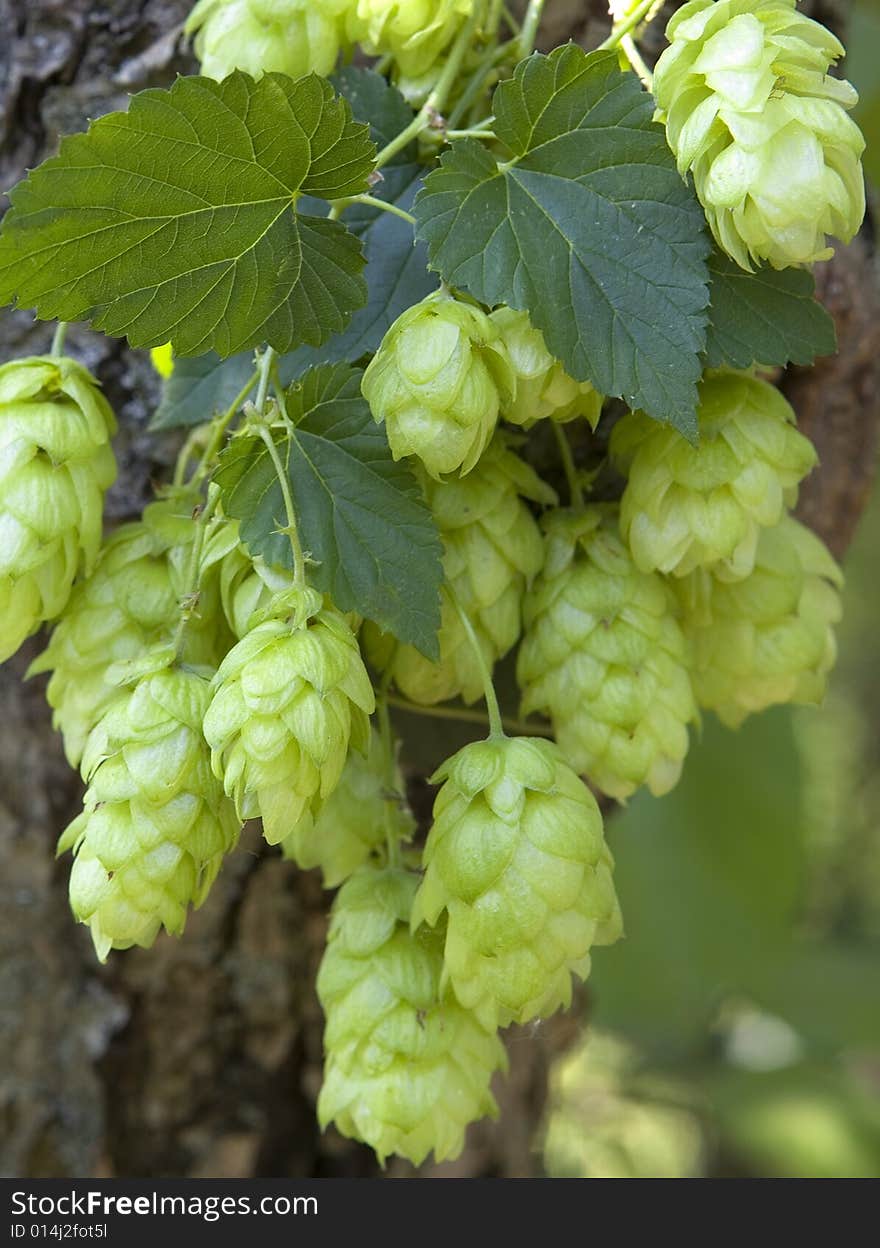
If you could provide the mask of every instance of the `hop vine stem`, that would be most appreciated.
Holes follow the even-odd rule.
[[[596,50],[608,50],[616,48],[629,33],[639,26],[652,10],[659,7],[658,0],[641,0],[640,4],[627,16],[619,23],[614,25],[610,34],[603,42],[599,44]]]
[[[485,728],[490,724],[488,713],[479,710],[453,706],[427,706],[412,702],[405,698],[389,694],[387,698],[388,705],[404,712],[424,717],[475,724]],[[552,738],[553,732],[549,724],[531,722],[508,716],[502,716],[501,721],[505,731],[509,735],[538,736]]]
[[[181,601],[181,610],[174,639],[175,662],[179,663],[183,657],[187,626],[196,613],[199,596],[201,579],[201,560],[207,526],[215,511],[219,502],[219,491],[214,487],[209,493],[208,498],[204,505],[199,505],[194,516],[195,532],[187,569],[186,582],[187,589]]]
[[[533,51],[543,11],[545,0],[529,0],[528,6],[518,38],[518,51],[520,58],[526,58]]]
[[[584,504],[583,492],[570,443],[563,427],[554,421],[553,426],[565,475],[569,489],[571,505],[576,508],[582,508]]]
[[[394,736],[389,713],[389,698],[388,689],[391,678],[390,667],[383,677],[376,696],[376,709],[382,753],[382,775],[384,788],[389,795],[396,792],[394,760]],[[389,796],[384,805],[386,843],[388,863],[392,867],[399,867],[401,863],[401,855],[400,840],[394,830]]]
[[[57,357],[63,355],[65,340],[69,326],[69,322],[59,321],[56,326],[53,337],[50,349],[50,355]]]
[[[447,586],[445,590],[459,617],[473,651],[482,680],[489,721],[490,736],[496,737],[505,736],[502,716],[490,670],[471,622],[453,591]]]

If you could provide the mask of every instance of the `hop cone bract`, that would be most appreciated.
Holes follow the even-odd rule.
[[[375,697],[354,636],[344,617],[332,607],[324,607],[321,595],[308,589],[292,591],[278,601],[279,618],[270,618],[254,627],[225,657],[212,682],[213,697],[204,722],[205,735],[211,747],[214,767],[243,820],[262,815],[265,837],[273,844],[286,839],[303,819],[306,833],[323,800],[337,787],[350,745],[365,750]]]
[[[195,35],[194,46],[204,74],[220,81],[238,68],[258,78],[265,72],[280,72],[297,79],[311,72],[326,76],[332,72],[344,41],[345,18],[352,0],[199,0],[187,19],[185,33]]]
[[[425,476],[422,483],[444,545],[444,577],[472,624],[485,658],[490,667],[516,644],[521,632],[523,594],[543,563],[541,532],[523,498],[552,505],[556,495],[511,448],[507,436],[499,431],[473,471],[466,477],[438,483]],[[453,601],[443,594],[439,663],[431,662],[410,645],[399,644],[382,636],[373,624],[364,626],[364,639],[368,657],[379,669],[391,666],[397,687],[411,700],[429,705],[461,695],[469,703],[481,698],[483,690],[480,668]]]
[[[415,454],[433,478],[459,470],[463,475],[472,470],[494,434],[501,406],[514,391],[515,377],[497,326],[478,308],[437,292],[407,310],[390,327],[363,378],[362,390],[377,423],[384,421],[394,459]]]
[[[577,382],[567,374],[561,362],[549,353],[541,332],[532,326],[528,314],[504,306],[491,314],[491,318],[500,331],[514,370],[516,381],[515,393],[505,405],[502,414],[505,420],[520,426],[529,426],[538,420],[550,417],[562,424],[583,415],[595,430],[604,400],[589,382]]]
[[[693,682],[699,704],[715,711],[725,724],[737,727],[748,715],[779,703],[819,703],[823,698],[828,674],[837,656],[833,626],[841,617],[839,590],[843,582],[842,572],[821,540],[793,518],[787,516],[779,525],[761,532],[754,569],[746,579],[733,583],[721,582],[707,572],[697,572],[676,585],[684,610],[683,625],[693,644]]]
[[[0,663],[12,655],[39,625],[58,616],[67,603],[77,573],[92,570],[101,541],[104,492],[115,478],[116,465],[109,441],[117,426],[111,409],[88,370],[69,358],[32,357],[0,366]]]
[[[601,815],[592,795],[552,742],[530,738],[493,738],[466,746],[445,763],[432,779],[444,782],[434,805],[434,821],[425,849],[426,872],[414,904],[413,926],[424,920],[433,926],[446,910],[445,971],[460,1003],[475,1012],[486,1027],[544,1017],[571,1001],[571,975],[587,978],[592,945],[613,943],[621,934],[621,920],[612,878],[613,861],[604,839]]]
[[[572,767],[609,795],[622,800],[644,783],[656,795],[668,792],[678,782],[689,743],[688,724],[696,718],[696,706],[688,668],[689,652],[679,624],[674,594],[661,576],[639,571],[618,533],[615,517],[608,508],[590,507],[581,512],[555,512],[548,515],[545,568],[525,600],[525,637],[518,658],[517,677],[523,692],[522,713],[542,712],[550,717],[559,746]]]
[[[396,0],[353,0],[348,25],[348,32],[351,39],[360,43],[370,55],[391,55],[402,75],[418,77],[430,70],[452,42],[474,9],[474,0]]]
[[[111,948],[151,945],[161,927],[180,934],[190,905],[198,906],[206,896],[225,855],[236,842],[240,826],[233,806],[212,774],[209,751],[202,735],[202,720],[209,701],[208,681],[197,673],[171,668],[144,675],[112,705],[89,736],[82,767],[88,782],[83,812],[67,827],[59,842],[59,853],[71,848],[76,854],[70,877],[70,902],[77,920],[89,925],[98,956],[103,960]]]
[[[673,15],[666,30],[672,45],[660,56],[654,75],[654,91],[681,174],[692,170],[696,189],[718,244],[745,269],[765,260],[778,269],[829,258],[826,234],[848,242],[860,227],[865,208],[864,185],[860,162],[865,139],[847,113],[858,100],[854,88],[826,72],[844,50],[838,40],[820,24],[796,12],[794,0],[692,0]]]
[[[760,528],[774,526],[796,501],[798,484],[815,465],[817,457],[811,442],[795,429],[795,413],[781,393],[767,382],[745,374],[718,372],[708,374],[701,383],[698,413],[699,441],[694,445],[674,429],[641,413],[629,413],[615,426],[611,440],[611,455],[629,478],[621,501],[620,526],[639,568],[682,576],[699,567],[712,568],[718,576],[737,580],[751,572]]]
[[[432,1150],[437,1161],[459,1156],[468,1123],[486,1115],[497,1116],[497,1107],[488,1085],[495,1071],[507,1069],[506,1051],[494,1030],[486,1028],[442,988],[442,937],[424,927],[412,935],[408,925],[417,878],[401,870],[364,868],[346,882],[334,903],[328,942],[317,980],[318,994],[326,1015],[324,1082],[317,1106],[322,1128],[333,1122],[343,1134],[369,1144],[383,1161],[392,1152],[419,1165]]]

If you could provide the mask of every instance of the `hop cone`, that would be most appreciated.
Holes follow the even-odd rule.
[[[104,492],[115,478],[116,466],[109,440],[116,427],[112,411],[88,371],[68,358],[33,357],[0,366],[0,663],[11,656],[41,623],[56,618],[66,605],[79,570],[91,571],[101,540]]]
[[[375,731],[371,731],[366,756],[354,751],[350,753],[338,784],[319,811],[311,827],[301,823],[282,843],[283,852],[304,869],[320,867],[325,888],[335,888],[363,865],[374,850],[384,844],[389,833],[397,840],[410,840],[414,829],[414,820],[399,795],[403,790],[403,779],[396,769],[393,788],[389,788],[384,781],[381,745]]]
[[[724,583],[705,572],[696,572],[676,586],[684,608],[684,626],[694,649],[693,682],[699,705],[715,711],[725,724],[736,727],[749,715],[779,703],[819,703],[824,695],[827,675],[837,658],[833,626],[841,617],[839,590],[843,582],[842,572],[822,542],[812,532],[788,516],[778,526],[761,531],[754,571],[741,582]]]
[[[347,31],[351,39],[360,43],[370,55],[391,54],[401,74],[418,78],[429,71],[457,36],[462,26],[475,9],[473,0],[397,0],[353,0]]]
[[[515,372],[516,386],[514,395],[503,409],[503,418],[516,425],[528,427],[536,421],[548,417],[562,423],[584,416],[595,430],[601,413],[603,399],[589,382],[578,383],[566,373],[562,364],[548,352],[541,332],[532,326],[527,314],[503,306],[490,315],[500,332]]]
[[[827,71],[845,49],[822,25],[795,12],[795,0],[692,0],[671,17],[666,33],[672,44],[659,59],[654,76],[654,91],[681,174],[692,170],[696,189],[718,244],[746,270],[765,260],[778,269],[829,258],[826,234],[849,242],[860,226],[866,206],[860,161],[865,139],[847,113],[859,98],[850,84],[830,76]]]
[[[177,935],[183,930],[189,905],[200,906],[216,876],[223,858],[237,840],[239,825],[234,809],[211,772],[210,757],[200,726],[209,701],[209,684],[201,675],[177,669],[164,669],[140,677],[126,695],[116,700],[89,736],[82,769],[88,781],[83,811],[66,829],[59,842],[59,853],[71,848],[76,855],[70,878],[70,902],[77,920],[89,925],[98,956],[103,961],[110,949],[151,945],[161,927]]]
[[[506,1053],[500,1039],[442,989],[442,937],[423,928],[411,935],[408,925],[417,878],[403,871],[364,868],[345,883],[334,904],[327,948],[318,974],[317,991],[326,1015],[324,1083],[318,1100],[318,1117],[323,1128],[333,1121],[341,1133],[369,1144],[383,1161],[392,1152],[419,1165],[433,1149],[437,1162],[460,1155],[468,1123],[498,1110],[488,1086],[495,1071],[507,1069]]]
[[[549,505],[555,501],[555,494],[510,448],[508,439],[499,431],[474,470],[467,477],[440,483],[424,477],[424,489],[444,544],[444,577],[472,624],[489,667],[516,645],[522,627],[522,600],[526,588],[543,564],[541,533],[523,497]],[[468,703],[482,698],[482,680],[473,650],[452,600],[443,595],[439,663],[430,662],[413,647],[382,636],[374,625],[365,624],[363,636],[368,657],[380,670],[391,666],[396,686],[411,700],[428,705],[461,695]]]
[[[613,862],[603,836],[602,819],[594,798],[552,742],[528,738],[492,738],[466,746],[440,768],[433,779],[445,781],[435,803],[434,821],[425,849],[426,872],[413,908],[413,927],[423,920],[433,925],[446,910],[445,970],[458,999],[488,1027],[544,1017],[571,1001],[571,974],[587,978],[592,945],[613,943],[621,933],[621,919],[612,880]]]
[[[302,835],[306,834],[317,811],[339,782],[350,744],[365,750],[375,697],[354,636],[341,613],[323,605],[321,595],[311,589],[291,592],[277,603],[284,616],[259,623],[226,656],[212,682],[212,699],[204,723],[205,736],[211,747],[214,768],[243,820],[262,816],[265,836],[273,845],[287,838],[303,819]]]
[[[526,633],[518,658],[517,678],[523,691],[522,713],[542,712],[551,718],[557,742],[569,763],[605,793],[622,800],[644,783],[656,796],[667,792],[678,782],[689,744],[688,725],[697,715],[688,667],[689,653],[679,624],[674,593],[659,575],[639,571],[618,533],[614,517],[596,506],[578,513],[555,512],[548,518],[546,567],[525,602]]]
[[[66,754],[72,766],[79,765],[87,737],[111,702],[120,695],[118,687],[110,678],[110,665],[125,662],[171,642],[179,617],[195,530],[191,517],[192,503],[186,496],[148,505],[141,521],[123,526],[108,540],[91,577],[77,585],[62,617],[53,630],[48,646],[29,668],[29,675],[51,670],[46,696],[53,709],[53,724],[63,735]],[[185,658],[189,664],[215,666],[231,640],[221,622],[217,581],[209,576],[203,583],[198,611],[187,627]]]
[[[416,455],[433,478],[452,471],[471,472],[493,435],[502,403],[507,402],[515,387],[514,374],[498,329],[481,309],[438,293],[430,296],[403,313],[389,329],[363,378],[362,389],[377,423],[384,421],[394,459]]]
[[[760,529],[775,525],[796,501],[798,484],[817,462],[813,445],[795,429],[795,412],[776,388],[750,375],[720,372],[707,375],[701,384],[698,414],[699,442],[694,446],[675,430],[640,413],[628,413],[612,431],[611,455],[629,478],[621,502],[621,529],[639,569],[683,576],[700,567],[712,568],[719,577],[738,580],[751,572]]]
[[[204,74],[220,81],[237,68],[256,77],[273,70],[297,78],[312,72],[325,76],[333,71],[344,40],[345,17],[352,0],[199,0],[186,22],[184,33],[195,36],[194,46]]]

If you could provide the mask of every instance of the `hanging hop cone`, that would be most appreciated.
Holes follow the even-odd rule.
[[[430,71],[455,38],[474,10],[474,0],[406,0],[353,0],[348,23],[349,37],[360,44],[369,55],[391,55],[399,71],[406,76],[418,77]]]
[[[212,700],[204,721],[205,736],[211,747],[215,773],[221,777],[243,820],[262,816],[265,838],[273,844],[283,841],[304,821],[301,834],[306,835],[318,810],[340,779],[350,745],[362,751],[368,746],[369,716],[374,708],[373,691],[354,636],[343,616],[332,607],[325,607],[319,592],[296,589],[277,600],[278,617],[259,622],[225,657],[212,682]]]
[[[658,423],[642,413],[628,413],[614,428],[611,440],[611,456],[628,478],[621,502],[621,529],[639,569],[683,576],[700,567],[711,568],[719,578],[740,579],[752,570],[760,528],[774,526],[796,501],[799,483],[818,462],[812,443],[796,430],[794,410],[776,388],[756,377],[729,372],[708,373],[701,384],[698,413],[699,442],[694,445],[672,427]]]
[[[311,72],[326,76],[332,72],[345,41],[345,21],[352,0],[199,0],[187,19],[184,33],[195,36],[194,46],[203,74],[221,81],[237,68],[259,78],[263,73],[276,71],[297,79]]]
[[[524,592],[543,564],[541,533],[524,499],[552,506],[556,495],[511,448],[508,436],[499,431],[473,471],[467,477],[438,483],[423,474],[422,483],[444,545],[444,578],[471,622],[489,667],[509,652],[519,639],[522,625],[522,603]],[[395,685],[411,700],[429,705],[461,695],[470,704],[483,696],[482,680],[474,652],[452,600],[443,595],[439,663],[431,662],[410,645],[399,644],[370,624],[364,625],[363,636],[367,656],[378,669],[392,668]]]
[[[537,421],[549,417],[562,424],[583,415],[595,430],[601,413],[603,398],[589,382],[578,383],[566,373],[562,363],[550,354],[546,347],[542,333],[531,325],[528,314],[503,306],[492,313],[491,318],[500,332],[516,376],[516,391],[501,413],[504,419],[518,426],[528,427]]]
[[[677,618],[677,601],[665,580],[656,574],[639,572],[618,532],[616,518],[609,508],[589,507],[581,512],[555,511],[546,518],[546,566],[525,601],[526,634],[518,656],[517,678],[523,693],[522,714],[540,712],[550,717],[558,744],[570,765],[608,795],[623,800],[644,784],[656,795],[667,793],[678,781],[689,745],[688,724],[698,717],[688,668],[689,652]]]
[[[488,1027],[543,1017],[570,1003],[572,973],[583,980],[589,974],[591,946],[612,943],[621,935],[621,920],[612,878],[613,861],[605,842],[600,812],[591,793],[566,763],[558,747],[547,740],[492,738],[466,746],[440,768],[432,780],[445,782],[435,802],[433,822],[424,853],[426,872],[413,907],[413,927],[423,920],[434,926],[446,910],[445,971],[458,1000]]]
[[[363,378],[362,390],[377,423],[384,423],[394,459],[414,454],[433,478],[456,471],[464,475],[473,469],[494,434],[500,409],[515,391],[515,376],[499,332],[489,316],[476,307],[437,292],[407,310],[390,327]]]
[[[839,591],[843,582],[842,572],[821,540],[793,518],[787,516],[778,526],[761,532],[754,570],[746,579],[735,583],[723,583],[707,572],[696,572],[676,585],[684,609],[683,625],[693,645],[693,681],[699,705],[715,711],[724,723],[735,728],[749,715],[781,703],[820,703],[824,696],[827,677],[837,656],[833,626],[842,617]]]
[[[666,32],[672,45],[660,56],[654,75],[654,93],[681,173],[693,172],[696,190],[718,244],[745,270],[765,260],[778,269],[826,259],[833,255],[826,234],[848,242],[858,230],[865,212],[864,182],[860,164],[865,139],[847,113],[859,98],[851,85],[826,72],[845,49],[822,25],[796,12],[794,0],[692,0],[673,15]]]
[[[87,370],[69,358],[36,357],[8,362],[0,368],[0,663],[10,657],[43,622],[56,618],[66,606],[77,573],[92,570],[101,541],[104,492],[115,479],[116,465],[109,441],[117,426],[111,409]]]
[[[62,732],[66,756],[73,767],[79,766],[88,735],[111,703],[121,694],[118,686],[110,678],[110,665],[130,661],[149,651],[171,643],[180,616],[195,532],[191,495],[179,495],[147,506],[141,520],[121,527],[107,540],[92,576],[77,585],[61,619],[54,628],[48,646],[30,666],[28,675],[51,671],[46,697],[53,710],[53,726]],[[232,640],[224,626],[219,608],[218,579],[209,573],[203,577],[199,601],[186,630],[184,658],[192,666],[216,666]]]
[[[418,1166],[432,1150],[437,1162],[459,1156],[468,1124],[484,1116],[497,1116],[497,1106],[488,1086],[495,1071],[507,1069],[506,1051],[493,1028],[486,1028],[442,987],[442,936],[423,927],[412,935],[408,926],[417,878],[403,870],[365,868],[347,880],[334,903],[327,948],[317,978],[317,992],[326,1015],[324,1083],[318,1101],[318,1117],[323,1129],[332,1121],[343,1135],[368,1143],[383,1163],[388,1154],[399,1154]]]
[[[325,888],[335,888],[354,873],[390,835],[397,841],[411,840],[416,824],[402,796],[404,789],[402,776],[396,767],[391,787],[384,780],[381,745],[377,733],[371,729],[366,755],[350,751],[338,785],[324,803],[310,827],[304,821],[281,843],[283,852],[303,869],[321,868]]]
[[[89,925],[98,957],[103,961],[111,949],[151,945],[161,927],[176,935],[183,931],[188,908],[202,904],[225,856],[238,840],[239,820],[211,770],[210,755],[200,730],[209,699],[208,680],[194,672],[162,666],[135,679],[125,696],[116,700],[89,736],[82,767],[88,783],[83,812],[67,827],[59,842],[58,853],[71,849],[75,855],[70,880],[70,903],[77,920]]]

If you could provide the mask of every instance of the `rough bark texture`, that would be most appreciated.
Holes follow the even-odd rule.
[[[37,639],[0,671],[0,1169],[7,1176],[209,1176],[377,1174],[371,1154],[331,1133],[320,1137],[313,1116],[321,1063],[321,1020],[313,985],[324,937],[326,901],[313,874],[297,873],[265,849],[253,828],[180,942],[162,937],[152,951],[114,955],[105,969],[96,965],[87,933],[70,920],[66,895],[67,863],[52,857],[57,834],[77,808],[82,788],[65,763],[42,697],[42,680],[22,684],[23,673],[40,644]],[[0,120],[0,177],[7,188],[55,147],[59,133],[81,129],[89,117],[125,105],[126,92],[166,82],[194,66],[177,42],[187,0],[0,0]],[[838,317],[842,355],[784,380],[807,431],[818,443],[824,464],[804,491],[803,514],[840,553],[846,547],[868,490],[877,445],[880,325],[870,242],[863,238],[820,274],[821,292]],[[534,1136],[542,1114],[548,1065],[577,1032],[584,1011],[575,1011],[548,1024],[511,1035],[511,1077],[499,1087],[503,1123],[478,1126],[461,1161],[426,1171],[446,1175],[531,1175],[539,1170]],[[107,503],[112,519],[136,514],[174,455],[175,439],[147,437],[144,429],[158,390],[148,362],[113,342],[74,328],[69,347],[98,373],[120,417],[120,478]],[[593,45],[604,32],[603,6],[559,0],[549,6],[546,40],[553,44],[570,35]],[[47,349],[50,330],[8,310],[0,322],[3,358]],[[407,716],[412,753],[412,796],[424,815],[431,795],[417,768],[423,755],[438,749],[437,730]],[[823,6],[823,16],[839,19],[841,6]],[[396,1163],[388,1173],[405,1176],[412,1169]],[[449,749],[462,742],[450,733]]]

